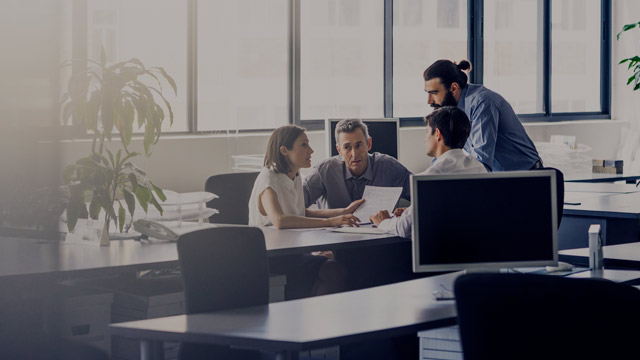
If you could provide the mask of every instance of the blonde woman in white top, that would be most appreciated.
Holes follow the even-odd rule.
[[[274,225],[277,229],[322,227],[343,225],[358,226],[359,219],[352,214],[364,200],[353,201],[347,208],[322,210],[305,208],[303,188],[298,169],[310,167],[313,150],[309,144],[309,140],[303,128],[291,125],[281,127],[275,130],[269,139],[263,168],[257,178],[249,202],[249,225],[254,226]],[[324,256],[306,254],[270,258],[271,273],[287,274],[286,299],[337,292],[346,289],[346,270],[342,265]]]

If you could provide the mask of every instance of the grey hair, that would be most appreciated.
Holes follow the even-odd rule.
[[[369,140],[369,137],[367,125],[363,123],[361,119],[357,118],[350,118],[348,119],[344,119],[338,122],[335,129],[335,138],[336,144],[338,144],[339,134],[344,133],[352,133],[358,129],[361,129],[367,141]]]

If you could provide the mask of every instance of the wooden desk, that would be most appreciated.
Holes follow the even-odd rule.
[[[452,325],[457,321],[454,300],[435,301],[431,292],[439,289],[441,284],[451,289],[454,280],[460,273],[442,275],[356,291],[272,304],[263,306],[203,314],[185,315],[116,324],[109,325],[111,334],[142,340],[142,359],[150,359],[162,352],[162,341],[187,341],[245,347],[278,352],[283,359],[296,359],[299,351],[368,340],[373,340],[414,333],[420,330]]]
[[[178,256],[175,243],[156,240],[145,241],[123,240],[110,241],[110,246],[102,247],[20,238],[2,237],[0,241],[0,278],[23,276],[40,276],[44,275],[66,278],[81,276],[108,275],[114,273],[160,268],[177,265]],[[296,254],[318,250],[337,249],[380,245],[409,240],[387,235],[350,234],[331,232],[327,230],[304,231],[280,230],[264,228],[266,246],[269,256]]]
[[[565,192],[565,202],[578,201],[580,205],[564,205],[563,217],[559,231],[559,249],[565,249],[586,247],[588,243],[587,231],[590,224],[600,224],[603,236],[603,244],[609,245],[639,241],[640,234],[639,222],[640,218],[640,192],[627,193]]]

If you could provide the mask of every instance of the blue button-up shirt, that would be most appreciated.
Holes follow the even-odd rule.
[[[353,201],[360,199],[366,185],[390,187],[403,187],[402,197],[410,201],[410,178],[411,172],[391,156],[379,153],[369,153],[368,157],[367,168],[363,174],[356,178],[350,173],[341,155],[329,158],[323,161],[315,167],[310,175],[305,178],[303,187],[305,198],[305,203],[307,207],[315,203],[322,209],[345,208]]]
[[[469,117],[471,124],[471,132],[464,149],[475,157],[491,171],[529,170],[540,158],[534,145],[509,103],[500,95],[480,85],[474,84],[468,84],[462,91],[458,105]]]

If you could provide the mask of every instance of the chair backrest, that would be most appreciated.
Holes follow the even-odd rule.
[[[637,356],[637,341],[639,333],[637,326],[640,320],[640,291],[630,286],[597,279],[573,279],[547,275],[519,274],[477,274],[461,275],[454,284],[454,288],[464,360],[485,359],[541,359],[545,358],[598,359],[630,358],[630,354]]]
[[[215,193],[220,198],[212,200],[207,203],[207,207],[218,209],[220,213],[210,217],[209,221],[213,223],[247,225],[249,220],[248,204],[254,184],[259,172],[242,172],[240,173],[234,173],[214,175],[208,178],[205,184],[205,191]]]
[[[185,289],[186,310],[188,314],[267,304],[269,295],[269,268],[264,237],[262,231],[254,227],[219,227],[201,230],[181,235],[177,242],[179,261]]]
[[[560,226],[563,214],[564,202],[564,175],[559,169],[551,167],[544,167],[535,170],[551,170],[555,171],[556,175],[556,180],[557,202],[557,212],[558,216],[557,223],[558,229]]]

